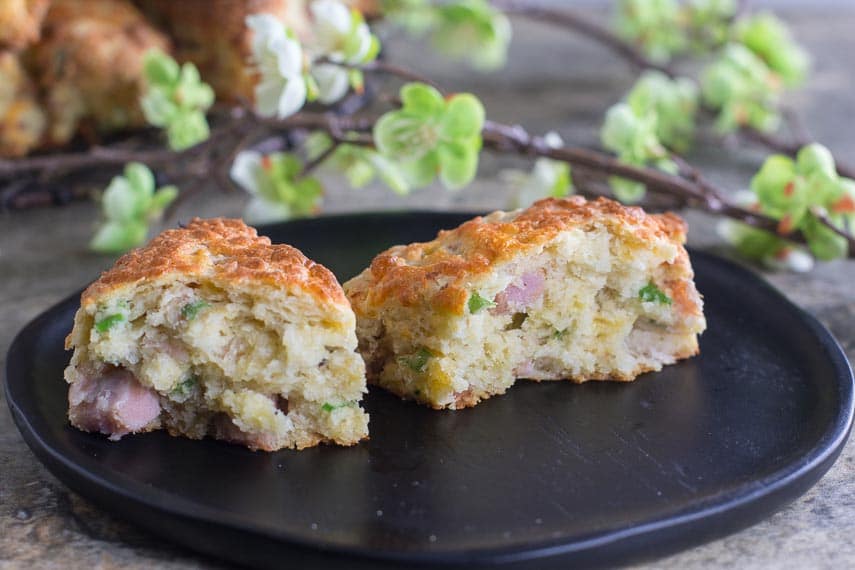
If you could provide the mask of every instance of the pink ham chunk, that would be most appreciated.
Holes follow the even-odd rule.
[[[108,434],[111,440],[117,440],[127,434],[143,430],[158,419],[161,410],[158,395],[154,390],[142,386],[130,371],[120,368],[109,366],[96,373],[83,373],[70,387],[68,396],[69,400],[69,417],[72,424],[83,430]]]
[[[543,295],[545,288],[545,279],[542,273],[538,272],[529,272],[523,274],[520,278],[511,284],[495,296],[496,307],[492,310],[496,314],[507,314],[513,312],[524,312],[526,308],[533,304]]]

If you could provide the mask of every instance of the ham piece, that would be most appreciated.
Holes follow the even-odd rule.
[[[543,295],[545,287],[545,279],[542,273],[538,272],[529,272],[523,274],[520,278],[496,295],[495,299],[496,307],[492,310],[497,314],[507,314],[513,312],[521,312],[538,300]]]
[[[84,430],[108,434],[111,440],[117,440],[126,434],[143,430],[158,418],[161,410],[158,396],[155,391],[140,384],[132,373],[122,368],[110,366],[90,374],[83,374],[80,380],[71,384],[68,395],[70,408],[69,417],[74,425]]]

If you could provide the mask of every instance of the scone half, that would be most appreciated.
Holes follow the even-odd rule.
[[[75,350],[65,374],[69,386],[69,420],[79,429],[107,434],[112,438],[163,428],[173,435],[200,438],[210,436],[259,449],[303,448],[325,442],[351,446],[367,436],[368,415],[358,405],[366,389],[363,361],[356,352],[355,317],[334,275],[289,245],[275,245],[239,220],[195,219],[184,228],[165,231],[145,247],[125,255],[84,292],[66,348]]]
[[[365,360],[369,382],[438,409],[471,407],[485,398],[505,392],[518,378],[537,380],[627,380],[698,353],[697,336],[706,325],[687,252],[684,247],[686,227],[682,220],[674,214],[648,215],[642,210],[605,199],[570,198],[541,200],[525,210],[498,212],[468,221],[456,229],[440,232],[434,241],[392,247],[375,258],[369,268],[343,286],[356,314],[359,348]]]

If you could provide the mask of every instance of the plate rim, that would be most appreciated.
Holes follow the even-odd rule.
[[[699,257],[737,273],[740,280],[747,280],[790,310],[818,342],[835,373],[839,404],[835,421],[821,436],[808,454],[759,480],[755,479],[732,490],[716,495],[711,504],[689,508],[688,512],[669,515],[634,526],[599,531],[593,536],[567,542],[567,538],[540,541],[523,546],[490,547],[461,551],[419,551],[381,550],[329,544],[271,532],[248,521],[228,523],[217,519],[217,509],[198,505],[180,496],[155,488],[129,489],[75,463],[37,429],[25,415],[13,393],[12,377],[17,371],[12,355],[31,337],[38,334],[55,311],[79,298],[79,291],[59,301],[37,315],[18,332],[9,346],[3,380],[5,397],[15,424],[31,452],[62,482],[106,509],[115,513],[83,485],[71,484],[68,479],[79,480],[140,509],[153,510],[164,516],[188,519],[189,524],[215,525],[225,531],[253,535],[279,543],[280,547],[301,549],[323,555],[355,557],[364,561],[450,565],[471,564],[484,565],[544,561],[567,555],[595,554],[605,549],[640,539],[655,533],[673,531],[678,533],[688,531],[698,522],[716,518],[740,509],[773,502],[747,524],[725,524],[723,529],[702,538],[699,542],[726,535],[755,523],[788,504],[815,484],[828,470],[840,454],[850,434],[855,416],[855,380],[850,362],[836,338],[818,319],[794,303],[765,279],[741,263],[707,251],[687,247],[692,260]],[[293,226],[384,218],[389,216],[404,217],[430,216],[454,221],[484,214],[467,211],[397,210],[337,214],[257,226],[260,235]],[[200,550],[194,542],[170,537],[196,551]],[[153,531],[158,531],[130,516],[132,521]]]

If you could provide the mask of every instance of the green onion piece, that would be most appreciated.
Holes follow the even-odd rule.
[[[468,303],[468,307],[471,314],[474,314],[484,308],[492,308],[496,306],[496,303],[491,300],[485,298],[476,292],[471,294]]]
[[[194,375],[192,375],[179,383],[171,390],[170,395],[180,397],[186,398],[194,388],[198,382],[198,378]]]
[[[349,401],[338,404],[332,404],[328,402],[324,403],[321,407],[322,410],[326,412],[331,412],[336,409],[347,407],[354,407],[357,402]]]
[[[427,349],[422,347],[415,353],[409,356],[401,357],[402,363],[412,370],[420,373],[424,371],[430,358],[435,355]]]
[[[182,317],[188,320],[193,320],[196,316],[198,312],[202,309],[210,306],[208,302],[204,300],[199,300],[187,304],[182,307],[181,313]]]
[[[672,302],[671,298],[669,297],[651,281],[644,287],[639,290],[639,299],[643,302],[656,302],[662,304],[666,304],[670,305]]]
[[[117,324],[125,319],[125,315],[117,313],[109,315],[100,320],[95,323],[95,328],[99,333],[103,333],[107,331]]]
[[[554,339],[563,339],[565,335],[569,332],[569,329],[565,328],[566,329],[559,330],[555,330],[552,335]]]

